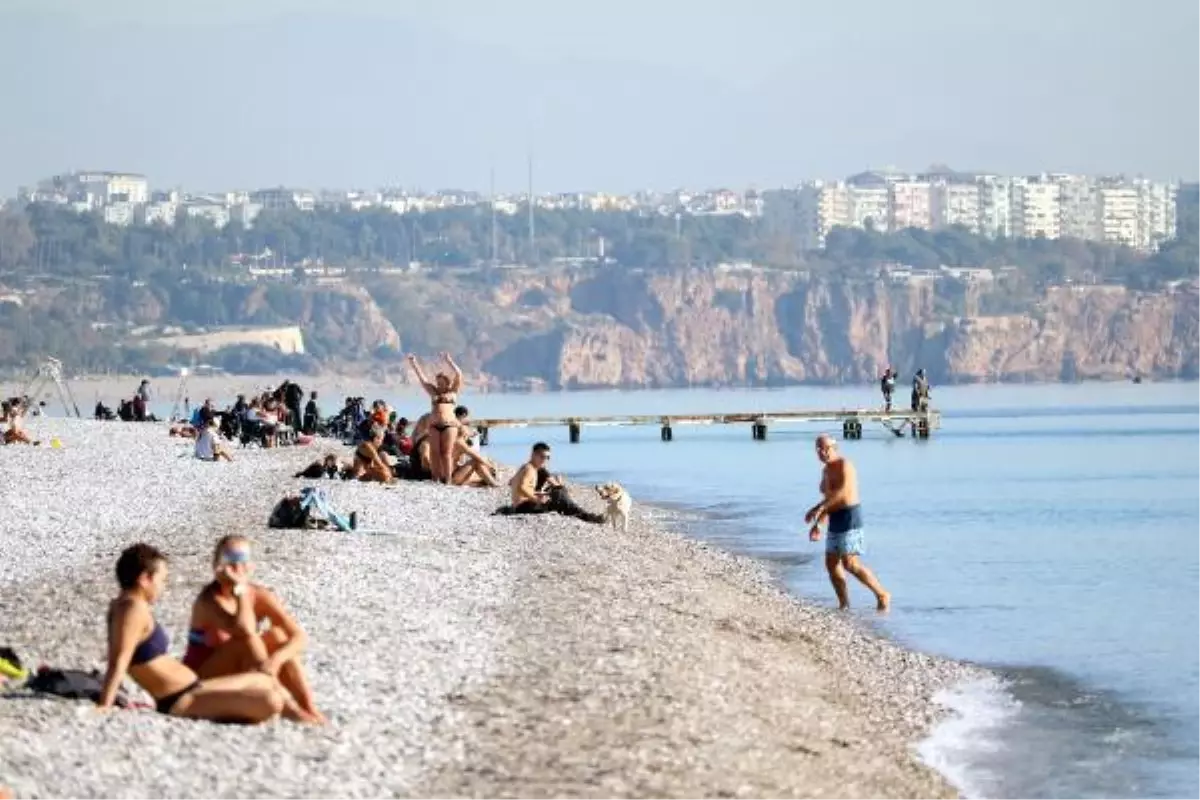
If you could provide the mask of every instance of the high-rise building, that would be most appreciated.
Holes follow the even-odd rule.
[[[1061,206],[1059,185],[1043,176],[1028,178],[1014,178],[1012,184],[1012,212],[1014,236],[1025,238],[1040,238],[1055,239],[1060,237]]]
[[[931,229],[932,225],[932,186],[928,181],[900,180],[889,184],[889,230],[894,232],[909,228]]]
[[[1060,211],[1059,235],[1065,238],[1074,238],[1086,240],[1100,240],[1100,205],[1097,185],[1094,179],[1087,176],[1067,175],[1056,175],[1050,177],[1058,183]]]
[[[961,226],[976,234],[980,232],[981,216],[981,195],[980,186],[976,183],[967,183],[940,181],[933,184],[931,199],[931,215],[932,227],[936,229]]]
[[[1012,184],[1010,179],[1006,177],[990,175],[977,176],[977,184],[980,195],[980,231],[982,235],[992,238],[1007,237],[1013,235],[1012,218]]]

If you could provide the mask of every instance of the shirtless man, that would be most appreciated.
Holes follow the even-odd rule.
[[[823,499],[806,512],[805,522],[811,524],[809,537],[811,541],[819,541],[821,537],[821,522],[828,520],[828,529],[825,553],[825,564],[842,610],[849,608],[849,597],[845,572],[850,572],[876,596],[878,610],[887,611],[891,594],[884,589],[869,568],[860,561],[864,548],[864,536],[856,470],[852,463],[838,452],[836,443],[830,435],[823,434],[816,439],[817,456],[824,466],[820,489]]]

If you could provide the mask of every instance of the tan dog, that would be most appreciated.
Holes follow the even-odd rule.
[[[632,499],[622,486],[616,481],[595,486],[597,494],[607,503],[604,515],[607,521],[615,528],[619,526],[623,533],[627,531],[629,515],[632,505]]]

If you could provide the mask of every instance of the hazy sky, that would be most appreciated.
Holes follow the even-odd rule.
[[[1200,172],[1200,4],[1195,0],[755,0],[503,0],[408,1],[402,0],[0,0],[0,197],[53,173],[79,168],[139,171],[155,186],[213,190],[286,184],[313,187],[459,187],[486,190],[493,165],[500,189],[524,188],[527,150],[533,148],[537,190],[781,186],[811,177],[839,177],[870,167],[924,168],[932,163],[1009,173],[1071,171],[1195,179]]]

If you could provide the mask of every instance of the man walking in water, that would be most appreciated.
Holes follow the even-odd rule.
[[[864,534],[856,470],[851,462],[838,452],[836,442],[826,433],[816,439],[817,456],[824,466],[820,489],[823,499],[806,512],[805,522],[812,525],[809,538],[813,542],[821,540],[821,521],[828,521],[825,554],[825,563],[841,609],[849,609],[849,596],[845,572],[852,574],[876,596],[878,610],[887,611],[891,596],[881,585],[869,568],[859,560],[864,548]]]

